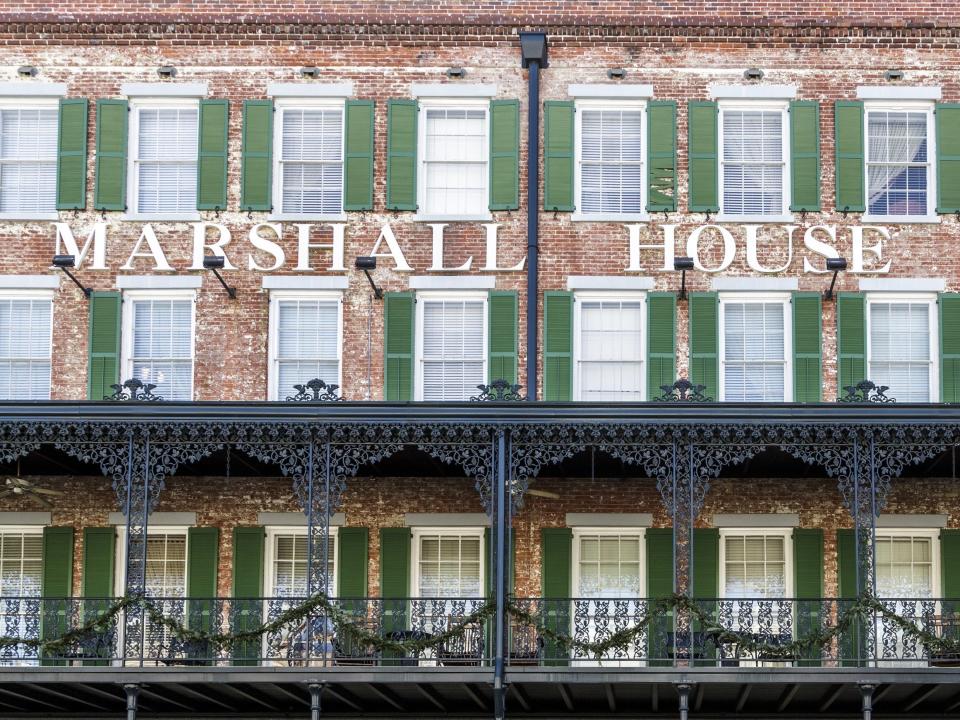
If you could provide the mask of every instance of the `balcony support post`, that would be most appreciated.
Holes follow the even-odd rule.
[[[862,720],[872,720],[872,708],[873,694],[876,686],[871,684],[861,684],[859,687],[862,698]]]
[[[682,683],[676,686],[679,696],[679,716],[680,720],[688,720],[689,714],[689,698],[692,684]]]
[[[140,686],[137,684],[124,684],[124,689],[126,697],[126,716],[127,720],[137,720],[138,698],[140,691]]]
[[[321,697],[324,685],[320,683],[309,683],[308,688],[310,695],[310,700],[311,720],[320,720],[321,714]]]
[[[507,431],[500,427],[495,433],[494,453],[495,461],[495,499],[492,517],[495,541],[494,557],[495,577],[495,626],[493,635],[494,647],[494,714],[496,720],[503,720],[506,716],[505,651],[506,637],[506,604],[508,568],[509,563],[508,554],[510,525],[508,523],[512,506],[512,494],[508,500],[507,453]]]
[[[331,444],[328,435],[322,445],[313,438],[307,447],[304,484],[303,509],[306,515],[307,525],[307,594],[311,597],[319,593],[327,593],[329,586],[329,529],[331,513]],[[328,624],[322,620],[319,624],[315,620],[307,623],[306,632],[306,647],[309,657],[316,658],[318,649],[326,661]],[[322,479],[317,476],[322,472]]]
[[[142,596],[146,590],[147,543],[149,516],[162,483],[152,477],[150,437],[144,433],[142,438],[134,431],[129,435],[125,471],[126,486],[121,493],[121,502],[125,518],[125,595],[129,597]],[[139,659],[142,664],[145,649],[143,645],[145,640],[143,609],[135,606],[126,609],[124,613],[124,643],[123,656],[128,659]],[[136,700],[134,695],[133,708],[136,713]],[[128,692],[128,706],[130,697]]]

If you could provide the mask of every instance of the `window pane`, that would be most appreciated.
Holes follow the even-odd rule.
[[[466,400],[477,394],[477,385],[485,382],[484,373],[485,348],[484,325],[485,302],[481,300],[423,300],[423,399],[429,401]]]
[[[581,163],[581,211],[585,213],[642,213],[641,191],[643,180],[642,112],[638,110],[583,110],[581,117],[580,159]]]
[[[903,112],[869,111],[867,115],[867,151],[868,207],[870,213],[880,215],[923,215],[927,213],[928,195],[927,112]]]
[[[146,592],[153,597],[180,598],[185,597],[186,577],[186,534],[151,533],[147,539]]]
[[[285,109],[282,113],[281,163],[282,191],[282,207],[284,212],[299,213],[334,214],[342,211],[343,164],[342,159],[343,138],[342,133],[343,117],[341,109],[326,108],[322,109]]]
[[[170,400],[192,400],[193,352],[192,341],[193,329],[191,300],[158,300],[133,300],[132,345],[133,377],[157,385],[156,393]]]
[[[0,110],[0,212],[33,214],[56,211],[56,187],[58,112],[56,108],[44,109],[11,109]]]
[[[619,401],[642,400],[642,362],[643,303],[633,302],[584,300],[578,303],[580,315],[580,356],[578,360],[580,399],[598,401]]]
[[[730,401],[785,401],[785,375],[786,371],[784,314],[786,306],[781,302],[759,303],[728,303],[723,303],[724,361],[724,397]]]
[[[473,215],[486,213],[488,209],[487,184],[487,132],[487,115],[484,109],[453,109],[431,108],[426,111],[425,144],[423,152],[425,195],[423,213],[437,215]]]
[[[759,215],[780,214],[784,212],[783,177],[785,166],[783,156],[783,112],[778,110],[762,111],[742,111],[724,110],[722,114],[723,144],[723,213],[742,215]]]
[[[422,597],[456,598],[461,597],[479,597],[481,593],[480,575],[482,546],[480,537],[474,536],[452,535],[425,535],[420,537],[418,577],[418,594]]]
[[[176,212],[191,212],[196,210],[196,190],[198,123],[198,110],[194,108],[143,108],[138,111],[137,178],[137,211],[143,213]]]
[[[924,598],[931,597],[933,593],[933,540],[928,536],[886,536],[878,534],[876,538],[876,568],[878,594],[882,597],[893,598]]]
[[[786,592],[785,540],[783,536],[775,535],[754,535],[738,536],[730,535],[724,537],[725,575],[724,596],[730,598],[770,598],[783,597]]]
[[[0,534],[0,597],[39,597],[41,593],[42,569],[42,533],[7,531]]]
[[[638,597],[640,593],[640,537],[635,535],[602,534],[604,535],[578,535],[579,551],[578,586],[574,591],[578,597],[600,597],[621,598]]]
[[[932,365],[930,351],[930,304],[925,302],[909,303],[871,302],[869,306],[870,318],[870,358],[869,377],[873,382],[890,387],[886,394],[902,402],[930,402],[930,374]]]
[[[48,400],[50,396],[51,378],[51,325],[52,301],[40,299],[0,300],[0,399],[19,400]]]
[[[276,319],[278,380],[277,385],[278,398],[295,392],[293,386],[318,378],[329,384],[339,384],[339,306],[336,300],[282,300],[277,303]]]

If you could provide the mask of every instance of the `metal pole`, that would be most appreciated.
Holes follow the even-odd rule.
[[[323,685],[318,683],[310,683],[308,687],[310,694],[310,698],[311,720],[319,720],[321,716],[321,696],[323,688]]]
[[[870,460],[871,517],[870,530],[870,552],[867,562],[867,578],[869,591],[874,597],[877,593],[875,561],[876,563],[876,525],[879,512],[877,498],[876,468],[875,457],[875,442],[872,435],[869,442]]]
[[[537,398],[538,377],[537,372],[538,299],[539,193],[539,160],[540,116],[539,83],[540,63],[539,59],[530,59],[528,66],[529,73],[528,94],[528,157],[527,234],[528,245],[527,252],[527,380],[528,398],[534,402]]]
[[[869,684],[863,684],[859,686],[862,697],[862,720],[872,720],[872,696],[876,686]]]
[[[503,720],[505,716],[505,700],[506,686],[504,681],[505,669],[504,647],[505,641],[506,553],[506,508],[507,498],[506,457],[506,437],[504,429],[498,429],[496,436],[496,493],[495,514],[496,550],[495,554],[496,568],[495,596],[496,604],[494,641],[495,645],[494,668],[495,672],[494,679],[495,720]]]
[[[859,440],[855,438],[853,448],[853,485],[852,514],[854,522],[854,539],[855,561],[856,572],[855,573],[855,589],[858,598],[862,589],[861,576],[860,520],[861,511],[860,504],[860,479],[859,456]]]
[[[306,472],[307,490],[306,504],[307,528],[307,595],[312,596],[315,591],[314,530],[315,519],[314,514],[314,440],[312,434],[308,447]],[[307,659],[312,658],[313,638],[312,618],[307,618],[305,630],[305,650]]]
[[[139,696],[140,689],[139,685],[133,684],[125,684],[123,687],[126,694],[126,714],[127,720],[136,720],[137,716],[138,694]]]
[[[678,684],[677,689],[679,696],[679,714],[680,720],[688,720],[689,710],[689,696],[692,685],[683,683],[685,684]]]
[[[328,431],[325,447],[324,501],[324,512],[322,532],[322,591],[328,598],[330,594],[329,561],[329,532],[331,515],[330,496],[331,450],[330,436]],[[330,618],[325,615],[323,622],[323,649],[324,665],[328,662],[328,650],[332,650],[331,626]],[[329,659],[332,663],[332,656]]]

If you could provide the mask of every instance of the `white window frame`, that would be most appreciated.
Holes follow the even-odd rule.
[[[940,528],[884,528],[876,528],[875,536],[900,537],[918,537],[929,538],[931,542],[931,599],[938,599],[942,597],[941,576]]]
[[[0,109],[41,110],[59,110],[60,97],[8,97],[0,97]],[[38,220],[55,221],[59,219],[59,213],[56,209],[56,182],[54,188],[54,210],[48,213],[42,212],[29,213],[24,211],[8,212],[0,212],[0,220]],[[54,149],[54,162],[59,163],[58,155],[59,147]],[[59,115],[58,117],[57,137],[59,137]]]
[[[346,184],[345,142],[346,124],[346,98],[324,97],[279,97],[274,99],[273,144],[271,204],[273,209],[267,218],[271,221],[309,220],[319,222],[342,222],[347,220],[347,214],[344,208]],[[312,110],[315,109],[339,109],[341,113],[341,129],[340,162],[342,167],[341,180],[341,202],[340,211],[336,213],[288,213],[282,211],[283,187],[282,164],[283,114],[289,110]]]
[[[785,586],[783,599],[794,598],[795,589],[794,585],[793,538],[794,528],[772,527],[748,527],[732,528],[720,528],[718,589],[720,598],[726,598],[726,540],[730,537],[754,536],[775,537],[782,537],[784,541],[784,560]]]
[[[265,528],[264,561],[264,575],[263,580],[264,598],[277,598],[274,580],[274,563],[277,539],[280,536],[292,536],[306,537],[308,533],[308,528],[304,526],[269,526]],[[338,566],[338,527],[332,525],[328,530],[328,538],[334,541],[334,552],[332,556],[332,571],[328,579],[327,595],[336,598]]]
[[[745,292],[741,293],[731,292],[722,292],[718,294],[719,303],[718,338],[719,384],[719,401],[725,401],[726,372],[725,349],[726,342],[725,333],[725,304],[759,303],[782,303],[784,307],[784,397],[783,402],[791,402],[794,396],[793,379],[793,331],[792,308],[792,293]]]
[[[139,221],[199,221],[201,217],[200,212],[195,209],[191,211],[151,213],[140,213],[138,206],[138,175],[137,171],[140,110],[147,109],[197,109],[198,133],[200,120],[199,111],[199,99],[183,97],[168,97],[166,98],[130,98],[128,106],[127,176],[126,199],[127,209],[121,217],[122,220]],[[197,182],[199,185],[199,162],[198,164]]]
[[[571,216],[571,221],[614,222],[648,222],[650,218],[647,210],[648,192],[647,166],[649,149],[647,100],[577,100],[575,104],[574,120],[575,124],[574,139],[574,212]],[[587,213],[582,211],[582,119],[584,110],[613,110],[628,111],[639,110],[641,114],[641,150],[640,173],[642,180],[640,185],[641,201],[639,213]]]
[[[0,535],[7,534],[35,535],[42,539],[44,526],[40,525],[0,525]],[[43,554],[41,549],[40,565],[41,579],[43,574]],[[43,597],[40,593],[35,597]],[[15,596],[5,596],[8,597],[17,597]]]
[[[793,221],[793,214],[789,211],[792,192],[790,163],[791,159],[790,146],[791,120],[789,110],[789,101],[783,100],[719,100],[718,105],[717,129],[718,147],[717,159],[718,163],[718,200],[721,212],[715,218],[717,222],[735,222],[742,223],[767,222],[785,223]],[[728,111],[780,111],[782,115],[782,178],[782,205],[781,212],[767,215],[748,215],[727,213],[723,206],[724,198],[724,149],[723,114]]]
[[[937,183],[936,162],[937,156],[935,118],[934,114],[935,106],[934,101],[874,101],[866,100],[864,104],[862,133],[864,141],[863,183],[865,211],[861,218],[863,222],[879,222],[905,224],[939,223],[940,219],[936,211]],[[869,213],[869,134],[869,112],[924,112],[927,117],[927,212],[923,215],[878,215]]]
[[[116,539],[114,585],[114,592],[116,597],[123,597],[126,593],[126,556],[127,534],[125,525],[116,526]],[[186,584],[189,578],[189,526],[179,525],[159,525],[147,527],[147,538],[154,535],[178,535],[182,534],[185,538],[185,556],[184,595],[182,599],[187,600],[188,596]]]
[[[343,293],[339,291],[285,291],[271,290],[270,294],[268,350],[268,400],[280,400],[279,375],[279,305],[281,301],[328,301],[337,303],[337,337],[336,341],[338,370],[336,382],[342,388],[343,364]],[[294,394],[294,388],[284,388],[283,393]],[[305,381],[312,379],[307,377]]]
[[[48,388],[47,400],[49,400],[52,389],[52,374],[53,336],[53,329],[55,321],[54,312],[54,291],[50,290],[0,290],[0,300],[45,300],[51,302],[50,323],[50,357],[49,359],[51,367],[51,387]]]
[[[641,344],[640,354],[641,372],[641,399],[647,399],[647,352],[648,334],[647,293],[643,291],[620,291],[616,292],[590,291],[578,291],[574,293],[573,346],[574,367],[573,374],[573,397],[577,402],[582,400],[581,393],[582,385],[581,378],[582,348],[582,322],[581,313],[583,301],[615,301],[640,302],[642,323],[640,328]],[[620,402],[633,402],[628,399]]]
[[[438,222],[471,221],[485,222],[493,219],[489,208],[490,184],[490,169],[489,150],[491,123],[490,112],[490,98],[454,97],[439,98],[432,97],[426,98],[420,97],[418,101],[417,144],[417,211],[413,221],[422,222]],[[484,110],[487,139],[487,156],[483,162],[487,166],[483,175],[485,185],[483,194],[487,199],[483,212],[472,215],[445,215],[429,214],[419,209],[425,206],[426,192],[426,113],[427,109],[460,109],[473,110],[480,109]]]
[[[411,527],[411,564],[409,584],[411,597],[419,597],[420,575],[421,538],[430,535],[454,535],[462,537],[479,537],[479,581],[480,593],[477,597],[484,598],[487,580],[485,567],[486,561],[485,555],[486,551],[484,541],[485,527],[442,526],[430,527]]]
[[[585,526],[572,528],[573,540],[571,578],[571,595],[576,598],[583,597],[579,590],[581,578],[580,574],[581,550],[580,541],[583,536],[637,536],[639,540],[639,556],[640,584],[639,593],[636,599],[642,599],[647,597],[647,574],[648,570],[646,552],[646,527],[593,527]]]
[[[865,321],[866,343],[866,372],[869,376],[872,359],[872,334],[871,311],[870,305],[874,303],[928,303],[930,307],[928,314],[929,330],[929,364],[930,368],[929,385],[929,402],[938,402],[940,393],[939,362],[940,341],[939,336],[939,317],[938,298],[936,294],[927,293],[879,292],[866,293]],[[896,398],[896,388],[892,388],[893,392],[890,396]]]
[[[191,375],[190,394],[193,399],[196,382],[196,334],[197,330],[196,313],[196,292],[192,290],[124,290],[122,297],[121,348],[121,360],[120,365],[123,371],[121,380],[133,377],[133,306],[135,301],[164,300],[191,300]]]
[[[465,291],[454,292],[434,291],[419,291],[416,296],[415,345],[415,400],[423,401],[424,391],[424,310],[425,302],[440,300],[467,301],[482,301],[484,305],[482,334],[483,344],[483,374],[484,382],[488,375],[489,347],[489,305],[487,292]]]

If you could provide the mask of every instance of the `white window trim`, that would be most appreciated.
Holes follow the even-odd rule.
[[[574,125],[574,211],[570,219],[574,222],[647,222],[650,218],[647,208],[648,193],[647,180],[648,133],[647,128],[648,117],[646,100],[626,98],[620,100],[584,99],[575,100]],[[588,213],[582,212],[582,124],[583,110],[605,110],[641,110],[641,160],[640,164],[642,181],[640,185],[641,201],[641,213]]]
[[[792,190],[791,183],[790,124],[789,101],[753,100],[719,100],[718,105],[717,130],[718,146],[718,199],[720,206],[720,211],[715,218],[715,222],[758,223],[786,223],[793,222],[793,215],[789,210]],[[723,115],[725,111],[738,111],[760,110],[765,111],[780,111],[782,115],[782,212],[765,215],[739,215],[725,212],[723,205],[724,197],[724,148]]]
[[[181,221],[188,222],[201,220],[201,214],[197,210],[181,212],[141,213],[137,205],[138,179],[136,171],[139,130],[139,111],[143,109],[170,108],[197,109],[199,122],[199,99],[190,97],[173,97],[133,98],[129,100],[127,151],[126,205],[127,209],[121,216],[121,220],[132,221]]]
[[[640,586],[638,598],[647,598],[647,584],[646,529],[642,527],[593,527],[586,526],[572,528],[573,542],[571,557],[571,596],[578,599],[583,595],[579,592],[580,582],[580,567],[581,551],[580,540],[584,535],[599,536],[619,536],[626,535],[639,537],[639,552]]]
[[[489,210],[490,174],[489,160],[490,124],[489,98],[473,95],[462,97],[455,96],[435,97],[427,95],[419,97],[418,108],[423,114],[418,117],[417,128],[417,209],[413,222],[488,222],[492,220],[492,214]],[[426,150],[426,108],[463,109],[483,109],[485,114],[486,131],[488,140],[488,153],[484,161],[487,167],[484,175],[484,196],[487,200],[484,211],[475,215],[432,215],[419,210],[425,204],[426,190],[425,154]]]
[[[928,303],[930,307],[928,314],[929,330],[929,358],[930,374],[929,378],[930,402],[939,402],[939,326],[938,299],[936,295],[930,293],[882,292],[872,292],[866,294],[865,321],[866,345],[866,372],[869,376],[872,357],[871,331],[872,329],[870,305],[874,303]],[[894,392],[890,397],[895,397],[895,387]]]
[[[125,525],[116,526],[114,586],[115,597],[123,597],[126,593],[126,552],[127,534]],[[187,596],[186,582],[189,577],[189,526],[175,525],[166,526],[162,525],[154,526],[147,527],[147,536],[165,534],[182,534],[185,538],[185,579],[184,600]]]
[[[304,97],[279,97],[274,100],[272,175],[272,210],[268,216],[268,221],[293,221],[298,220],[322,222],[343,222],[347,220],[347,213],[343,210],[345,187],[345,158],[344,146],[346,127],[345,97]],[[283,126],[282,115],[287,110],[319,109],[341,109],[341,163],[343,170],[341,177],[341,211],[337,213],[286,213],[282,211],[282,178],[281,167]]]
[[[418,402],[423,400],[424,388],[423,372],[424,368],[424,301],[446,300],[465,301],[473,301],[482,300],[484,307],[482,315],[483,319],[482,337],[483,341],[483,377],[487,378],[488,371],[489,341],[489,311],[488,294],[485,290],[480,292],[472,291],[449,292],[437,291],[418,291],[416,295],[415,346],[415,398]]]
[[[793,349],[792,294],[788,293],[756,292],[744,292],[740,293],[724,292],[718,294],[719,306],[718,332],[719,336],[718,349],[718,359],[720,368],[719,379],[719,401],[725,401],[726,369],[725,360],[724,305],[756,302],[767,303],[782,303],[784,308],[784,402],[792,402],[794,393],[793,382]]]
[[[123,370],[122,378],[133,378],[133,301],[154,300],[191,300],[191,359],[192,367],[190,389],[192,399],[195,387],[196,361],[196,333],[197,329],[196,314],[196,292],[192,290],[124,290],[122,294],[121,349],[121,361],[120,365]]]
[[[343,293],[336,291],[274,291],[270,292],[268,344],[268,400],[281,400],[278,385],[279,373],[278,368],[279,332],[279,302],[284,301],[296,300],[319,301],[331,301],[337,303],[337,336],[336,340],[338,371],[336,382],[342,388],[343,360]],[[284,393],[294,394],[294,388],[285,388]],[[307,377],[304,381],[312,379]]]
[[[265,597],[277,597],[274,581],[274,562],[277,538],[282,535],[287,536],[291,535],[306,537],[309,529],[304,526],[287,526],[269,526],[265,528],[263,593]],[[328,586],[327,593],[329,597],[336,597],[336,585],[338,570],[338,554],[336,545],[334,543],[333,566],[332,577],[328,577],[327,582]],[[328,538],[336,543],[338,538],[338,528],[331,525],[328,529]]]
[[[640,352],[641,374],[640,394],[642,399],[646,399],[647,395],[647,293],[643,291],[620,291],[616,292],[590,291],[576,291],[574,295],[573,342],[573,397],[575,401],[581,401],[581,390],[582,384],[580,371],[582,359],[582,324],[581,311],[583,301],[605,301],[612,302],[616,301],[637,302],[641,304],[641,314],[642,322],[640,330],[641,344]]]
[[[918,537],[931,538],[931,573],[932,577],[931,590],[931,598],[940,598],[942,594],[941,581],[941,564],[940,529],[922,528],[877,528],[875,536],[900,537]]]
[[[864,142],[863,180],[865,211],[861,218],[863,223],[876,222],[903,224],[937,224],[942,221],[936,211],[937,182],[936,163],[936,135],[934,109],[936,105],[931,101],[915,101],[903,100],[899,101],[867,100],[864,105],[862,134]],[[925,112],[927,116],[927,214],[914,216],[894,215],[878,215],[869,213],[869,125],[868,116],[871,111],[890,112]]]
[[[479,597],[483,597],[487,582],[484,538],[485,532],[485,527],[461,527],[455,526],[449,527],[438,526],[434,527],[417,527],[411,528],[411,566],[409,582],[409,590],[411,597],[419,597],[420,577],[419,577],[421,546],[421,538],[426,535],[454,535],[462,537],[478,537],[480,544],[479,581],[480,592]]]
[[[784,538],[784,555],[785,589],[783,598],[794,598],[793,536],[794,528],[772,527],[747,527],[745,528],[720,528],[718,588],[720,598],[726,598],[726,539],[731,536],[774,536]]]
[[[25,95],[21,97],[0,96],[0,109],[46,110],[59,108],[60,99],[66,92],[53,96],[37,95],[39,96]],[[59,217],[59,212],[55,210],[50,212],[28,212],[22,211],[0,212],[0,220],[21,221],[57,221]],[[56,158],[57,151],[55,150],[54,162],[58,162]],[[59,134],[59,118],[58,120],[58,136]]]

